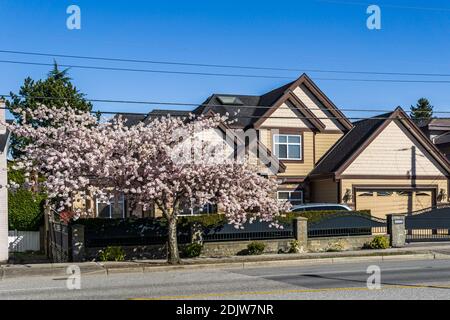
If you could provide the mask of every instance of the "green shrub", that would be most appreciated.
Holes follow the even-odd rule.
[[[105,250],[101,250],[99,253],[99,257],[100,261],[106,262],[107,261],[124,261],[125,259],[125,252],[122,247],[118,246],[108,246]]]
[[[247,254],[250,255],[261,255],[264,251],[266,245],[264,243],[254,241],[256,242],[251,242],[247,247]]]
[[[203,247],[201,244],[197,243],[193,243],[186,245],[183,249],[183,254],[185,257],[192,258],[200,256]]]
[[[298,240],[294,240],[289,243],[289,248],[288,253],[299,253],[300,251],[299,242]]]
[[[17,191],[8,191],[8,222],[10,230],[33,231],[37,231],[43,223],[44,205],[46,196],[42,194],[35,194],[30,191],[23,189],[18,189]]]
[[[185,226],[195,222],[200,224],[201,225],[206,228],[213,228],[220,227],[226,224],[227,220],[224,214],[207,214],[203,215],[184,216],[180,217],[178,221],[178,225]]]
[[[389,247],[389,243],[388,239],[384,236],[380,235],[377,235],[369,242],[364,245],[364,248],[367,249],[386,249]]]
[[[18,190],[12,191],[8,191],[8,224],[10,230],[33,231],[37,231],[43,223],[44,205],[46,197],[45,193],[34,193],[25,189],[19,188]],[[23,171],[12,169],[13,163],[8,163],[8,178],[9,182],[14,182],[21,185],[25,182],[25,177]]]

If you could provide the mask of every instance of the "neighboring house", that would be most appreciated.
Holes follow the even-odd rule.
[[[311,189],[311,200],[315,202],[342,202],[350,205],[357,210],[370,209],[373,216],[384,217],[389,213],[404,213],[424,209],[444,202],[448,202],[450,166],[448,161],[422,132],[401,108],[397,108],[394,112],[378,116],[373,118],[355,122],[353,129],[346,134],[321,160],[310,174],[309,178]]]
[[[8,261],[8,192],[6,187],[7,183],[7,148],[9,136],[9,133],[5,126],[0,123],[0,263]],[[4,101],[0,100],[0,121],[3,122],[5,121],[5,108]]]
[[[433,119],[420,123],[419,126],[425,134],[438,148],[449,160],[450,158],[450,119]]]
[[[358,122],[351,123],[345,116],[308,76],[303,74],[300,78],[260,96],[252,95],[214,94],[191,113],[198,115],[206,115],[210,113],[228,114],[236,121],[210,133],[210,139],[223,138],[223,132],[229,127],[237,131],[256,132],[256,143],[262,148],[257,152],[249,152],[249,160],[260,166],[260,174],[277,177],[279,184],[277,196],[280,201],[289,201],[293,204],[309,202],[344,203],[358,210],[371,209],[373,215],[383,217],[389,213],[405,213],[425,208],[448,201],[450,163],[400,108],[391,113]],[[155,118],[168,115],[177,116],[187,116],[190,111],[156,110],[145,116],[125,116],[131,124],[150,121]],[[96,213],[101,216],[111,216],[111,206],[99,207],[97,203]],[[270,163],[277,163],[276,170],[268,169]],[[155,214],[135,211],[138,216]]]

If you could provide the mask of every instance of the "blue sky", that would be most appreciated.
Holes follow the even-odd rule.
[[[1,6],[0,50],[12,50],[153,60],[311,69],[366,70],[386,72],[450,73],[450,4],[446,1],[362,1],[323,1],[307,0],[285,1],[123,1],[62,1],[2,0]],[[71,69],[70,74],[78,88],[90,98],[200,103],[212,93],[261,94],[290,80],[175,75]],[[409,83],[355,82],[316,80],[317,84],[340,108],[391,109],[398,105],[407,107],[423,96],[429,98],[438,110],[450,110],[450,83]],[[240,70],[103,62],[58,58],[59,63],[202,72],[240,73],[283,76],[295,79],[301,72]],[[46,76],[49,67],[4,64],[0,63],[0,94],[17,91],[26,76],[37,79]],[[419,77],[329,74],[310,72],[311,78],[340,78],[438,80],[450,80],[450,77]],[[370,3],[381,6],[382,30],[370,30],[366,28],[366,8]],[[130,112],[147,112],[155,106],[96,103],[94,109]],[[81,30],[67,30],[66,25],[66,7],[76,3],[81,9]],[[51,63],[53,58],[15,55],[0,53],[0,60],[33,61]],[[348,116],[365,116],[370,114],[346,112]]]

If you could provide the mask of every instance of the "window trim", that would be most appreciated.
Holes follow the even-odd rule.
[[[280,160],[297,161],[303,161],[303,135],[301,132],[297,133],[288,133],[278,132],[280,133],[273,134],[272,137],[272,151],[276,158]],[[300,157],[298,158],[289,158],[289,145],[294,145],[299,146]],[[286,158],[282,158],[278,156],[276,151],[277,147],[277,145],[281,145],[279,144],[286,145],[287,147],[287,156]],[[280,136],[286,136],[286,143],[283,143],[275,142],[275,138]],[[288,140],[289,137],[299,137],[300,141],[299,143],[289,143]]]
[[[291,202],[291,200],[298,201],[302,203],[300,204],[304,204],[304,194],[303,190],[278,190],[277,193],[277,200],[280,202]],[[291,193],[300,193],[301,195],[301,199],[292,199],[291,197]],[[289,195],[287,200],[283,199],[280,199],[279,196],[280,193],[288,193]]]

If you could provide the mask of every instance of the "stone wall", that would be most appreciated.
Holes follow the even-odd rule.
[[[307,252],[313,252],[340,251],[361,249],[365,243],[369,242],[376,236],[370,236],[334,237],[329,237],[308,239]],[[247,249],[247,245],[254,241],[228,241],[226,242],[207,242],[203,244],[201,257],[222,257],[238,255]],[[165,245],[148,245],[146,246],[122,246],[126,254],[126,259],[167,259],[167,249]],[[264,253],[271,254],[286,252],[290,249],[290,243],[295,239],[279,239],[277,240],[260,240],[257,242],[263,242],[266,246]],[[97,259],[99,251],[105,248],[98,247],[96,248],[85,248],[83,253],[84,257],[77,261],[87,261]],[[181,252],[183,245],[180,245]]]
[[[366,235],[364,236],[338,237],[308,238],[308,251],[313,252],[336,251],[355,250],[362,249],[365,243],[370,242],[376,235]],[[388,234],[385,236],[389,238]]]
[[[237,255],[247,249],[247,245],[254,241],[229,241],[225,242],[207,242],[203,244],[202,256],[209,257],[220,257]],[[287,251],[289,248],[289,243],[295,239],[279,239],[277,240],[260,240],[257,242],[262,242],[266,244],[265,253],[277,253],[280,251]]]

